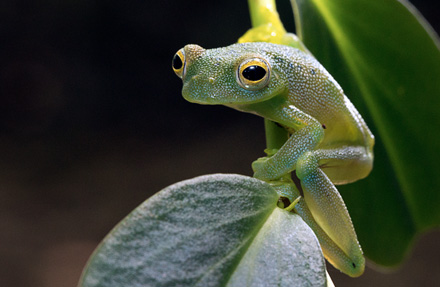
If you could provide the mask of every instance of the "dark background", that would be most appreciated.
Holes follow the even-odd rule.
[[[175,52],[188,43],[196,43],[208,48],[224,46],[234,43],[251,25],[246,0],[204,1],[123,1],[55,0],[21,1],[0,2],[0,286],[25,286],[44,287],[75,286],[86,260],[98,243],[117,222],[148,197],[166,186],[181,180],[204,174],[222,172],[252,175],[250,163],[262,154],[265,145],[262,119],[218,106],[201,106],[188,103],[180,96],[181,82],[171,70],[171,60]],[[328,267],[336,286],[433,286],[440,281],[440,232],[436,231],[422,237],[401,270],[386,275],[369,268],[364,276],[354,281]],[[435,28],[440,31],[438,10],[430,0],[413,0],[414,4]],[[295,31],[289,0],[277,3],[287,30]]]

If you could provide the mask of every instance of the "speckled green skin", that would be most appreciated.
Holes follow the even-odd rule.
[[[264,181],[275,181],[293,170],[301,182],[304,198],[299,204],[297,209],[316,233],[321,243],[326,258],[336,267],[348,275],[355,277],[363,273],[365,263],[352,223],[344,203],[334,184],[348,183],[366,177],[372,169],[374,138],[364,121],[332,76],[311,56],[295,48],[268,43],[242,43],[223,48],[206,50],[196,45],[187,45],[181,50],[184,56],[183,85],[182,94],[187,101],[203,104],[222,104],[238,110],[255,114],[275,122],[286,128],[291,135],[287,142],[271,157],[262,158],[253,163],[254,176]],[[245,89],[237,83],[237,68],[244,60],[255,57],[264,59],[270,66],[270,77],[268,85],[258,90],[253,91]]]

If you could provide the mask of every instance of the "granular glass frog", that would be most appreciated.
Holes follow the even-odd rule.
[[[366,177],[372,169],[374,137],[358,112],[346,96],[340,86],[318,61],[310,55],[292,47],[268,43],[241,43],[222,48],[206,50],[197,45],[188,45],[177,52],[173,59],[173,70],[183,81],[183,97],[188,101],[201,104],[221,104],[242,111],[259,115],[284,127],[289,133],[289,138],[281,148],[271,156],[258,159],[253,163],[254,177],[268,182],[276,180],[294,171],[300,181],[304,202],[299,209],[303,211],[303,217],[316,233],[326,257],[334,266],[350,276],[356,277],[363,273],[365,261],[347,209],[335,185],[349,183]]]

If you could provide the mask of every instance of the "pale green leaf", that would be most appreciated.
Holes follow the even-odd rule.
[[[173,185],[161,191],[138,207],[110,232],[93,254],[83,274],[80,285],[86,287],[111,286],[227,286],[274,286],[280,283],[292,286],[326,286],[325,263],[316,238],[306,224],[296,215],[282,210],[276,207],[278,196],[268,183],[244,176],[218,174],[200,177]]]

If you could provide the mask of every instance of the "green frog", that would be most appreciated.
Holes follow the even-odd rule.
[[[294,172],[301,185],[295,189],[305,200],[300,200],[296,209],[318,236],[325,258],[337,268],[354,278],[364,272],[365,260],[346,207],[335,185],[349,183],[366,177],[372,170],[374,137],[359,113],[344,93],[341,87],[319,62],[311,55],[293,47],[269,43],[256,42],[235,44],[227,47],[214,49],[205,49],[197,45],[188,45],[178,51],[173,58],[172,66],[174,71],[183,81],[182,93],[184,98],[192,103],[215,105],[221,104],[243,112],[255,114],[276,123],[287,130],[290,136],[283,146],[268,156],[259,159],[253,163],[254,177],[269,182],[274,182]]]

